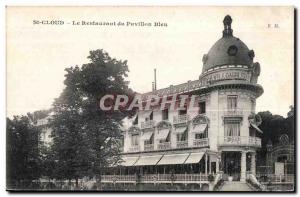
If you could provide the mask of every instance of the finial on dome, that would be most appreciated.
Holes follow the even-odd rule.
[[[232,36],[233,29],[232,31],[231,27],[232,19],[230,15],[226,15],[224,18],[223,23],[224,24],[223,37],[228,36]]]

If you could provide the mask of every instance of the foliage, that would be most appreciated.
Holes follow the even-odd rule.
[[[21,181],[31,181],[40,177],[40,171],[41,161],[39,155],[38,147],[39,137],[39,130],[31,124],[30,120],[28,116],[15,116],[11,119],[7,118],[7,148],[6,146],[7,154],[7,186],[11,188],[15,188],[16,186],[21,184]]]
[[[106,112],[99,109],[99,102],[101,97],[107,94],[122,94],[129,95],[133,92],[128,88],[128,83],[125,79],[128,71],[127,61],[112,59],[108,54],[102,50],[90,51],[88,58],[92,61],[79,67],[77,66],[65,69],[67,73],[64,83],[66,86],[59,98],[57,98],[53,104],[54,115],[51,124],[53,131],[54,142],[53,149],[57,166],[54,173],[57,178],[77,179],[88,175],[92,176],[100,173],[101,168],[117,162],[119,159],[120,141],[122,137],[121,132],[121,120],[129,113],[125,111],[112,111]]]

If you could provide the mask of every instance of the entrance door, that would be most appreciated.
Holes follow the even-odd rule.
[[[239,152],[231,152],[227,151],[229,152],[222,152],[221,158],[222,160],[222,166],[225,177],[225,178],[230,176],[233,177],[233,181],[238,181],[240,180],[241,166],[241,153]]]

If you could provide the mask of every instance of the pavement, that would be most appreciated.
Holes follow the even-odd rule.
[[[247,183],[240,182],[236,181],[231,181],[233,182],[225,181],[223,187],[219,190],[222,191],[255,191],[247,185]]]

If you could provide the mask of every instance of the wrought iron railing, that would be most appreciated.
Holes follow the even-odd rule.
[[[148,182],[157,183],[166,183],[170,182],[185,183],[195,183],[208,182],[208,175],[202,174],[145,174],[140,176],[136,175],[101,175],[101,181],[104,182],[139,182],[150,183]]]
[[[221,136],[223,137],[219,137],[219,141],[218,144],[222,146],[250,146],[261,147],[261,139],[257,137],[245,136]]]
[[[154,144],[145,144],[144,147],[144,151],[150,151],[154,150]]]
[[[184,114],[182,115],[177,115],[173,117],[173,124],[178,124],[187,123],[189,120],[189,115],[188,114]]]
[[[233,108],[235,109],[224,109],[224,112],[223,110],[224,117],[238,117],[243,116],[243,110],[238,108]]]
[[[257,180],[258,180],[262,183],[294,183],[295,179],[294,178],[294,174],[284,174],[280,175],[270,174],[256,174],[256,176]]]
[[[141,122],[141,129],[153,128],[155,125],[155,121],[153,120],[148,120],[150,121]]]
[[[159,143],[158,145],[158,149],[161,150],[171,149],[171,142],[162,142],[164,143]]]
[[[188,147],[188,141],[177,141],[176,143],[176,147],[179,148],[184,148]]]
[[[209,139],[207,138],[203,138],[201,139],[194,139],[193,142],[193,146],[196,147],[204,147],[209,145]]]
[[[129,152],[139,152],[140,150],[140,146],[138,145],[134,146],[132,146],[129,148]]]

